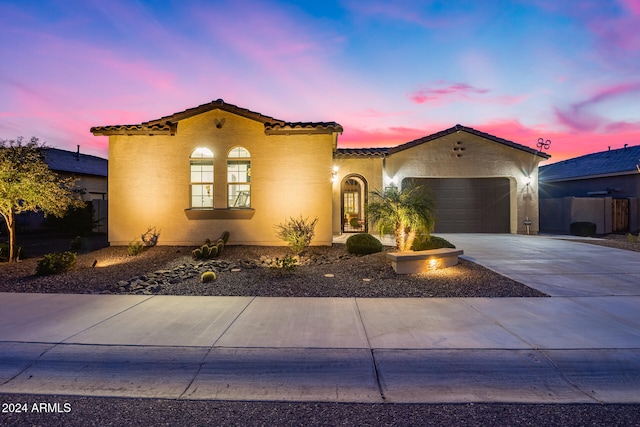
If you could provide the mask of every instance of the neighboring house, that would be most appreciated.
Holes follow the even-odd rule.
[[[85,201],[100,200],[107,200],[107,186],[108,160],[100,157],[80,153],[80,147],[79,145],[76,152],[52,148],[46,148],[44,152],[45,161],[51,170],[63,177],[77,177],[76,190]]]
[[[229,230],[232,244],[285,245],[276,236],[275,226],[292,217],[319,218],[313,245],[330,245],[335,234],[368,230],[364,215],[370,191],[404,183],[409,178],[431,186],[438,203],[437,232],[475,232],[536,233],[538,229],[537,175],[538,163],[550,156],[527,147],[459,125],[447,130],[393,148],[337,149],[337,139],[343,128],[336,122],[286,122],[217,100],[209,103],[142,124],[91,127],[92,134],[109,136],[109,240],[112,245],[125,245],[152,226],[161,230],[160,244],[169,245],[195,245]]]
[[[569,233],[571,222],[592,222],[596,224],[598,233],[621,232],[637,232],[640,228],[640,171],[637,167],[640,163],[640,145],[630,147],[625,144],[624,148],[604,151],[566,160],[540,167],[540,193],[541,231]]]
[[[44,150],[44,160],[51,170],[61,177],[73,177],[77,179],[74,191],[85,201],[92,203],[94,211],[94,221],[100,220],[93,231],[106,232],[107,198],[108,174],[108,160],[100,157],[80,153],[80,145],[76,152],[47,147]],[[40,213],[23,213],[18,219],[18,227],[24,230],[36,230],[40,228],[44,220],[44,215]]]

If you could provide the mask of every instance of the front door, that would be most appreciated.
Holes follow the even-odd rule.
[[[366,223],[365,210],[367,199],[367,189],[366,180],[359,176],[351,175],[344,178],[341,186],[342,202],[342,232],[347,233],[354,233],[367,232],[368,228]]]

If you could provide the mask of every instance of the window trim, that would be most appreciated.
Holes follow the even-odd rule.
[[[227,205],[227,209],[251,209],[251,169],[252,165],[250,152],[244,146],[235,146],[228,151],[226,159],[227,172],[226,183]],[[246,181],[230,181],[230,166],[232,162],[247,162],[247,170],[245,173]],[[239,193],[248,191],[248,202],[246,205],[238,206],[232,206],[231,199],[233,192],[231,190],[232,186],[244,186],[248,187],[248,190],[240,190]],[[241,195],[241,193],[236,196],[236,202]]]
[[[205,147],[196,147],[189,156],[189,203],[190,209],[205,210],[211,210],[215,208],[215,166],[214,161],[215,157],[212,151]],[[194,205],[194,187],[200,187],[204,190],[208,186],[210,186],[210,196],[211,206],[206,206],[202,203],[200,206]],[[194,170],[194,166],[211,166],[211,181],[202,181],[202,176],[208,172],[203,172],[201,168],[195,171],[196,173],[200,174],[201,181],[193,181]],[[203,203],[205,201],[204,193],[201,198]]]

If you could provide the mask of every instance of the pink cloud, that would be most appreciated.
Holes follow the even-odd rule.
[[[633,15],[640,16],[640,2],[637,0],[619,0],[619,1],[625,9],[633,14]]]
[[[414,103],[421,104],[434,101],[439,101],[447,98],[451,99],[466,98],[473,94],[484,94],[489,92],[489,89],[478,88],[465,83],[455,83],[449,84],[446,82],[439,82],[437,87],[429,87],[417,89],[407,95]]]
[[[628,95],[634,95],[640,92],[640,82],[628,82],[602,88],[588,98],[580,102],[573,104],[565,109],[555,108],[555,117],[559,123],[577,132],[589,132],[594,131],[609,123],[609,119],[592,111],[604,102]]]

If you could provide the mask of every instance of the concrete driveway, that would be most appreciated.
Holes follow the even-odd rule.
[[[464,257],[533,288],[552,296],[640,296],[640,253],[604,247],[575,241],[571,236],[560,236],[556,237],[498,234],[439,234],[464,251]]]

